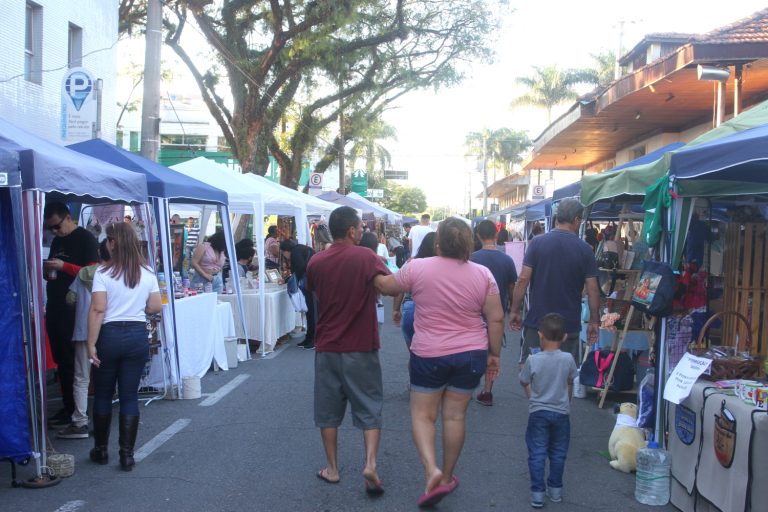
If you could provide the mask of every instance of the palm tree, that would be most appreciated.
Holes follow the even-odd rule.
[[[370,186],[375,187],[382,184],[383,178],[383,170],[391,166],[391,153],[378,142],[387,139],[397,140],[395,128],[387,124],[380,118],[376,118],[359,131],[347,156],[350,163],[350,168],[354,170],[356,161],[360,157],[364,158]]]
[[[590,55],[595,63],[594,76],[594,83],[596,83],[599,88],[603,88],[612,82],[615,76],[616,61],[615,52],[608,50],[603,50],[599,53]]]
[[[513,100],[511,104],[512,108],[523,105],[547,108],[548,118],[548,124],[552,123],[551,113],[553,107],[568,101],[575,101],[579,95],[574,89],[575,85],[582,83],[595,84],[595,72],[591,70],[560,70],[555,64],[544,67],[532,66],[535,73],[530,76],[516,78],[516,82],[527,87],[528,91],[521,96]]]

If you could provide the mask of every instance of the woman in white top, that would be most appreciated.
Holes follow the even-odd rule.
[[[91,361],[95,368],[94,375],[95,394],[93,411],[94,421],[94,447],[89,454],[92,460],[100,464],[108,464],[107,448],[111,422],[112,400],[117,383],[120,406],[119,439],[120,466],[124,471],[131,471],[134,465],[133,451],[139,422],[138,393],[140,378],[149,355],[149,343],[145,315],[161,312],[162,306],[156,275],[150,270],[139,248],[139,243],[134,230],[129,224],[116,223],[106,226],[107,244],[111,259],[98,269],[93,279],[91,304],[88,319],[88,350]]]

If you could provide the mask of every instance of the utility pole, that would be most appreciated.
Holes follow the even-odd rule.
[[[162,5],[161,0],[147,0],[147,21],[145,43],[144,81],[142,107],[141,144],[141,155],[150,160],[157,161],[159,149],[160,103],[160,74],[162,39]]]
[[[343,195],[345,194],[345,161],[344,148],[343,119],[344,117],[340,99],[339,120],[339,145],[338,149],[339,159],[339,187],[338,192]]]
[[[488,189],[487,176],[487,134],[484,130],[482,139],[483,145],[482,163],[483,183],[483,205],[482,216],[485,217],[487,210]]]

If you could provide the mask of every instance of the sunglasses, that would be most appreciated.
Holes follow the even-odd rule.
[[[56,224],[48,226],[48,229],[53,232],[53,231],[57,231],[60,230],[63,222],[63,220]]]

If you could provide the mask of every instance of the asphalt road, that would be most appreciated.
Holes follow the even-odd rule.
[[[143,408],[137,444],[138,453],[147,454],[129,474],[118,469],[116,424],[112,431],[109,466],[98,466],[87,459],[92,440],[59,440],[49,431],[55,450],[76,456],[76,472],[57,486],[44,489],[11,489],[9,464],[0,462],[0,512],[154,511],[267,511],[272,512],[417,511],[416,501],[423,489],[423,472],[411,438],[407,383],[407,351],[398,328],[388,323],[383,326],[381,358],[385,392],[384,426],[379,457],[379,470],[386,492],[379,498],[368,498],[361,475],[364,453],[361,433],[346,419],[339,436],[340,485],[328,485],[314,476],[325,461],[319,434],[312,421],[313,351],[300,350],[293,339],[269,359],[249,361],[230,371],[210,372],[202,379],[203,398],[199,400],[161,400]],[[456,471],[461,483],[457,491],[443,500],[435,509],[446,512],[529,510],[529,485],[524,437],[528,405],[517,379],[518,336],[508,332],[509,343],[502,353],[502,374],[494,389],[495,405],[487,408],[473,402],[468,410],[466,443]],[[574,399],[572,410],[572,438],[566,466],[563,503],[547,503],[544,509],[565,511],[676,510],[672,507],[647,507],[634,501],[634,476],[614,471],[602,455],[615,421],[611,395],[604,410],[598,409],[594,392],[585,399]],[[20,467],[19,478],[28,478],[33,474],[29,467]],[[388,319],[391,300],[386,300]]]

